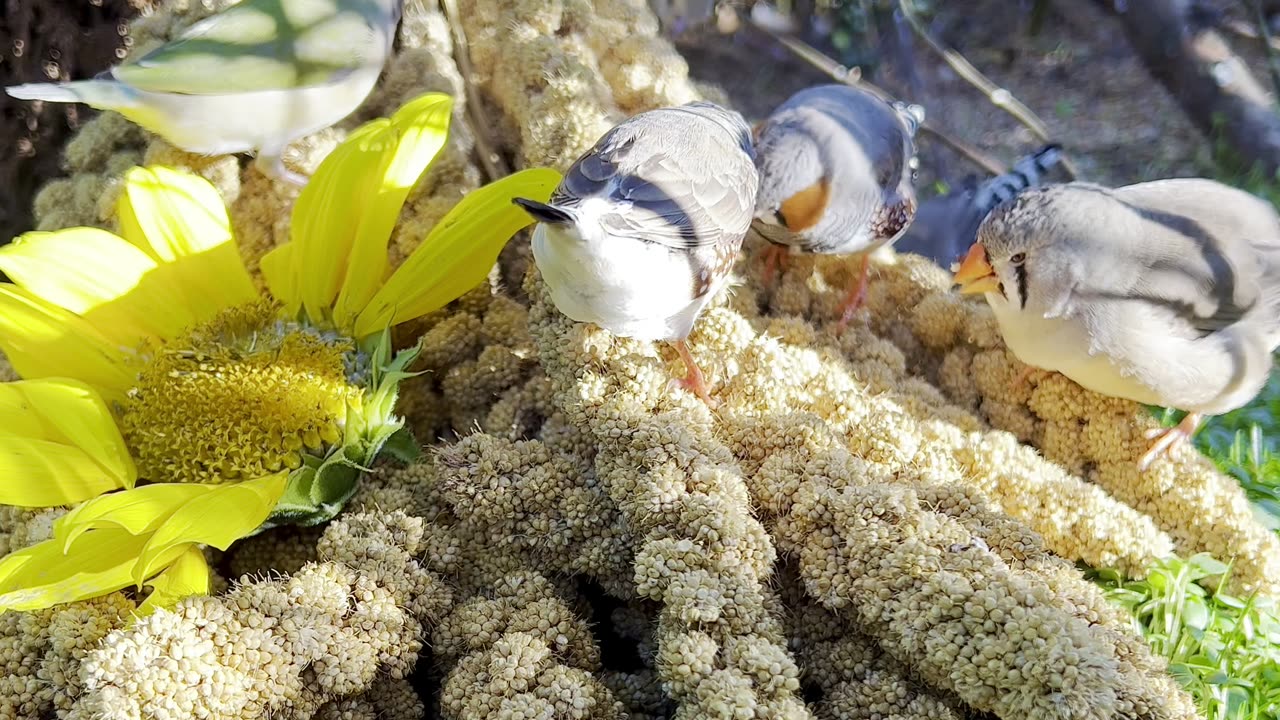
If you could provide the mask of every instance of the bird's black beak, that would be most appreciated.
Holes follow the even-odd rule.
[[[518,197],[513,199],[513,203],[519,206],[539,222],[550,224],[568,224],[573,222],[574,218],[569,212],[557,207],[533,200]]]

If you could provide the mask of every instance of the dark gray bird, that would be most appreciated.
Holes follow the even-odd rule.
[[[1047,174],[1060,160],[1062,154],[1060,145],[1050,144],[1018,160],[1010,171],[980,183],[972,175],[950,192],[921,202],[913,222],[894,244],[895,251],[916,253],[928,257],[944,268],[957,261],[974,242],[978,226],[992,209],[1026,189],[1043,184]]]
[[[741,115],[706,101],[640,113],[611,129],[569,169],[547,203],[517,198],[517,202],[538,221],[531,240],[534,258],[558,310],[574,320],[596,324],[620,336],[673,342],[687,366],[688,376],[678,383],[710,403],[707,383],[684,343],[701,311],[727,281],[743,239],[750,226],[758,184],[749,128]]]
[[[766,276],[772,276],[773,265],[785,258],[790,248],[809,253],[860,255],[861,272],[843,307],[841,325],[848,321],[865,297],[869,252],[894,241],[912,221],[916,207],[914,179],[918,162],[913,137],[923,117],[922,108],[887,101],[868,91],[842,84],[827,84],[800,91],[783,103],[756,129],[756,153],[762,183],[756,202],[756,230],[773,245],[766,259]]]
[[[963,293],[985,293],[1008,347],[1026,364],[1062,373],[1084,387],[1106,395],[1190,411],[1178,427],[1151,434],[1159,439],[1141,460],[1141,468],[1190,435],[1203,417],[1241,408],[1263,388],[1272,367],[1272,353],[1280,343],[1280,218],[1270,203],[1251,194],[1211,180],[1192,178],[1148,182],[1112,189],[1082,182],[1031,189],[996,208],[979,227],[977,239],[954,276]]]

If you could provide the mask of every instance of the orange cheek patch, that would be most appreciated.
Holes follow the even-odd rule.
[[[830,195],[830,183],[825,178],[793,195],[781,204],[779,211],[788,230],[795,232],[800,232],[816,225],[821,219],[829,201]]]

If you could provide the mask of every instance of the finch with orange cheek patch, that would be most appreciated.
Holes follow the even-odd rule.
[[[862,89],[840,84],[815,86],[794,94],[755,129],[756,161],[761,179],[753,227],[773,245],[768,251],[766,273],[771,279],[773,266],[793,249],[810,253],[860,255],[858,278],[842,307],[841,329],[865,299],[869,253],[896,240],[913,221],[916,205],[914,182],[917,164],[914,135],[924,115],[921,108],[888,101]]]

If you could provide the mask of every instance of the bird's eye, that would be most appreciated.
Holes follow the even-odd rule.
[[[1022,251],[1011,256],[1009,260],[1012,264],[1016,265],[1020,265],[1024,262],[1026,258],[1026,254]]]
[[[784,216],[780,209],[774,211],[773,217],[776,223],[781,226],[786,227],[787,224]]]

